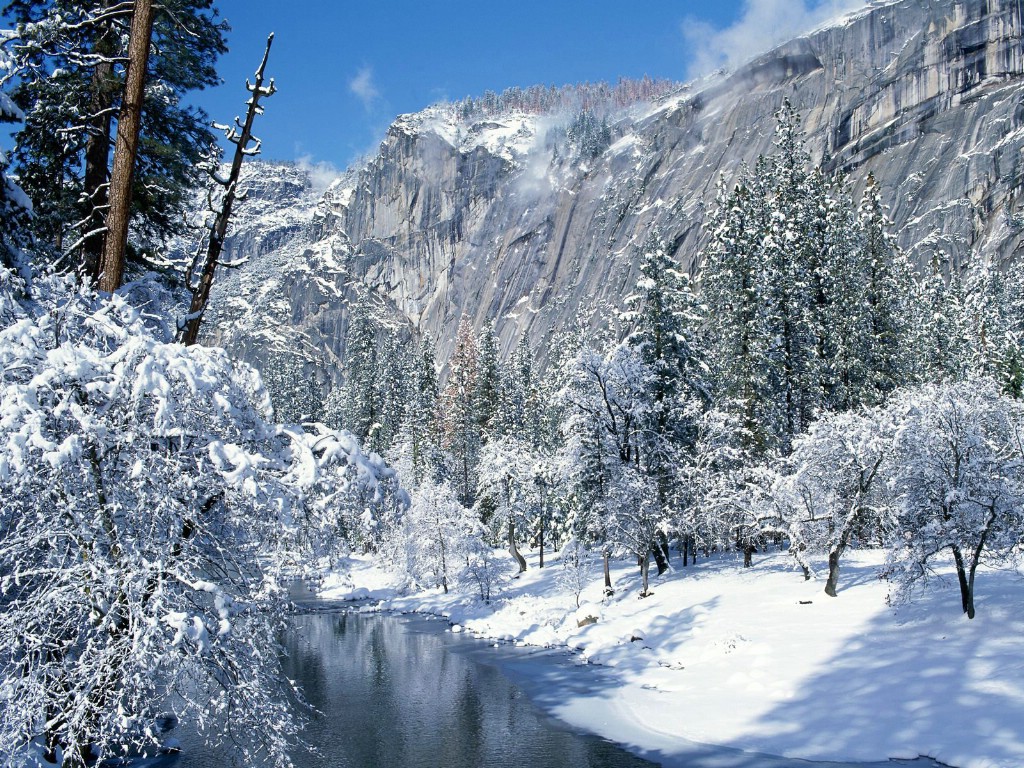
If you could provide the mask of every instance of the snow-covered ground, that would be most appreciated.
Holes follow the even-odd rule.
[[[381,609],[442,614],[452,623],[452,630],[519,644],[574,649],[581,660],[600,665],[594,686],[548,697],[545,706],[564,721],[654,756],[666,766],[682,765],[694,741],[801,759],[869,761],[927,755],[959,768],[1020,768],[1024,763],[1024,579],[1020,571],[978,571],[978,617],[972,621],[962,615],[954,577],[947,572],[912,604],[895,610],[886,604],[887,585],[877,578],[880,552],[849,552],[845,559],[838,599],[823,595],[823,581],[804,582],[785,553],[767,554],[746,570],[732,555],[676,569],[652,581],[652,596],[639,600],[639,569],[620,562],[612,568],[616,594],[603,600],[598,566],[577,610],[574,596],[559,585],[557,560],[540,571],[535,555],[526,574],[506,584],[488,606],[476,599],[468,586],[445,596],[437,590],[401,595],[394,580],[364,559],[354,559],[323,585],[322,598],[375,597]],[[599,621],[580,628],[577,619],[590,615]]]

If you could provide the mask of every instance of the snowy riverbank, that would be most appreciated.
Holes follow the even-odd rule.
[[[559,586],[557,560],[541,571],[532,557],[528,573],[504,586],[487,606],[466,588],[444,596],[439,590],[400,595],[394,582],[365,559],[353,559],[323,586],[324,599],[371,596],[381,599],[380,609],[444,614],[458,631],[519,644],[574,649],[582,660],[602,665],[602,685],[583,691],[577,689],[543,705],[566,722],[649,754],[668,766],[684,759],[692,741],[803,759],[863,761],[929,756],[959,768],[1020,768],[1024,761],[1024,576],[1018,571],[978,572],[978,616],[972,622],[962,615],[954,577],[947,572],[912,604],[895,611],[886,604],[886,584],[876,577],[881,554],[851,551],[846,558],[838,599],[823,595],[823,581],[804,582],[785,554],[768,554],[746,570],[731,556],[677,569],[652,582],[652,596],[639,600],[639,569],[618,562],[612,570],[617,593],[602,601],[599,572],[580,598],[584,608],[577,612],[574,596]],[[579,628],[578,617],[596,615],[597,623]]]

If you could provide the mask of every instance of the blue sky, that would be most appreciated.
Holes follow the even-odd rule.
[[[419,110],[437,101],[540,83],[551,85],[644,76],[682,80],[704,68],[736,62],[861,0],[549,0],[520,0],[515,4],[446,0],[217,0],[216,5],[233,26],[228,38],[230,50],[219,62],[224,86],[188,97],[221,123],[244,111],[244,80],[258,66],[268,32],[276,33],[267,73],[274,76],[280,91],[265,102],[266,114],[257,121],[256,133],[264,140],[264,157],[345,166],[376,147],[395,115]]]

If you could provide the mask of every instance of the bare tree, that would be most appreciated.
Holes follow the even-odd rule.
[[[269,97],[277,91],[272,77],[264,87],[265,70],[274,36],[272,32],[268,37],[264,55],[255,75],[254,83],[246,82],[246,87],[251,94],[244,123],[235,118],[234,126],[214,126],[225,131],[227,139],[236,146],[228,178],[220,177],[216,168],[211,170],[211,175],[215,183],[225,188],[219,209],[211,226],[207,250],[198,281],[193,287],[193,296],[188,315],[180,326],[180,341],[187,346],[197,343],[199,329],[206,308],[222,249],[234,203],[242,198],[237,189],[241,168],[245,157],[259,154],[262,142],[252,135],[252,126],[256,116],[264,112],[258,101],[263,97]]]

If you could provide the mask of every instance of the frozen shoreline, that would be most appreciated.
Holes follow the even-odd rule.
[[[1024,760],[1024,617],[1015,614],[1024,602],[1024,580],[1019,572],[986,571],[979,575],[979,613],[973,622],[960,615],[956,589],[933,585],[918,601],[895,612],[885,604],[886,586],[875,577],[880,555],[871,551],[849,553],[837,599],[824,596],[822,581],[804,582],[784,554],[767,554],[751,569],[742,569],[731,556],[672,571],[653,582],[653,595],[640,601],[638,569],[619,562],[612,571],[617,594],[602,603],[598,573],[583,595],[584,613],[598,614],[598,623],[578,628],[574,596],[557,587],[558,561],[541,571],[531,559],[529,572],[505,586],[489,606],[460,590],[444,595],[435,590],[399,595],[396,584],[366,559],[357,558],[324,584],[321,597],[331,600],[370,596],[381,601],[376,609],[441,615],[453,624],[452,630],[523,646],[573,650],[575,662],[590,661],[567,689],[566,668],[553,677],[551,658],[508,662],[513,674],[544,709],[575,728],[595,733],[667,766],[697,765],[772,766],[765,754],[783,755],[779,768],[799,759],[863,764],[928,755],[957,768],[1020,768]],[[706,744],[760,754],[726,757]]]

